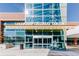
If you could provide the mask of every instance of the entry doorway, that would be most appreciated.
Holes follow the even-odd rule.
[[[33,37],[34,41],[33,45],[34,43],[34,48],[50,48],[50,47],[52,43],[52,37],[48,36],[50,37],[45,37],[41,36],[43,37],[34,37],[34,39]]]

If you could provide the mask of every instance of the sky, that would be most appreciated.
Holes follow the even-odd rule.
[[[69,22],[73,21],[74,22],[78,22],[79,20],[79,3],[70,3],[68,4],[67,5],[67,19]]]
[[[67,6],[67,21],[70,21],[68,22],[73,21],[74,22],[75,20],[75,22],[79,21],[79,3],[68,3]],[[23,12],[24,10],[24,4],[22,3],[0,3],[0,12],[7,12],[5,11],[10,12]]]
[[[0,12],[23,12],[24,10],[24,4],[22,3],[0,3]]]

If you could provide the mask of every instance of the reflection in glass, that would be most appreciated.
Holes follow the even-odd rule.
[[[34,9],[42,9],[42,4],[40,3],[36,3],[38,4],[34,4]]]
[[[19,43],[24,42],[24,37],[18,36],[17,36],[15,41]]]
[[[54,3],[54,8],[58,9],[60,7],[59,3]]]
[[[54,20],[56,21],[54,22],[61,22],[61,17],[60,16],[56,16]]]
[[[32,4],[26,4],[26,9],[32,9]]]
[[[33,18],[34,22],[42,22],[42,17],[35,17]]]
[[[52,3],[44,3],[44,9],[52,9]]]
[[[60,15],[60,10],[54,10],[54,15]]]
[[[26,17],[26,22],[33,22],[33,21],[32,17]]]
[[[25,32],[24,32],[18,31],[20,32],[16,32],[16,35],[20,35],[24,36],[25,34]]]
[[[42,17],[42,10],[34,10],[34,15],[41,15]]]
[[[52,22],[52,17],[51,16],[49,17],[44,17],[44,22]]]
[[[44,15],[52,15],[52,10],[45,10],[43,11]]]

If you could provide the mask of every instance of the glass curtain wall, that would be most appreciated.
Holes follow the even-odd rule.
[[[38,30],[32,29],[33,30],[25,29],[27,30],[21,29],[5,29],[4,32],[4,39],[5,43],[13,43],[14,45],[18,45],[22,43],[23,44],[25,44],[25,48],[50,48],[57,49],[61,49],[65,48],[64,41],[64,31],[62,30],[52,29],[54,30],[44,29],[36,29]],[[35,36],[39,36],[35,38],[34,39]]]
[[[7,43],[19,44],[24,43],[25,35],[25,31],[22,29],[4,29],[4,42]]]
[[[24,21],[29,22],[34,22],[32,23],[39,22],[43,22],[46,23],[44,22],[48,23],[46,22],[50,23],[53,22],[51,23],[56,22],[58,22],[56,23],[62,22],[61,19],[60,6],[60,4],[58,3],[28,3],[30,4],[25,4],[25,11],[27,12],[26,15],[26,20]]]

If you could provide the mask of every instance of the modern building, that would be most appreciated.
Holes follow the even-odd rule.
[[[66,4],[60,3],[62,4],[58,3],[28,3],[23,5],[25,6],[24,11],[25,12],[13,13],[9,13],[5,14],[7,13],[0,14],[1,18],[1,23],[2,21],[3,26],[0,27],[4,27],[2,32],[4,33],[1,36],[5,44],[13,44],[14,46],[23,44],[24,48],[47,48],[52,49],[50,48],[55,49],[66,49],[66,42],[65,44],[66,36],[66,27],[64,26],[67,22],[67,21],[66,17],[67,19],[66,12],[67,11],[66,8],[67,8]]]
[[[67,30],[67,39],[68,45],[72,45],[70,46],[74,45],[72,46],[78,46],[79,44],[79,22],[74,22],[71,24],[75,23],[73,24],[76,25],[71,28]]]

